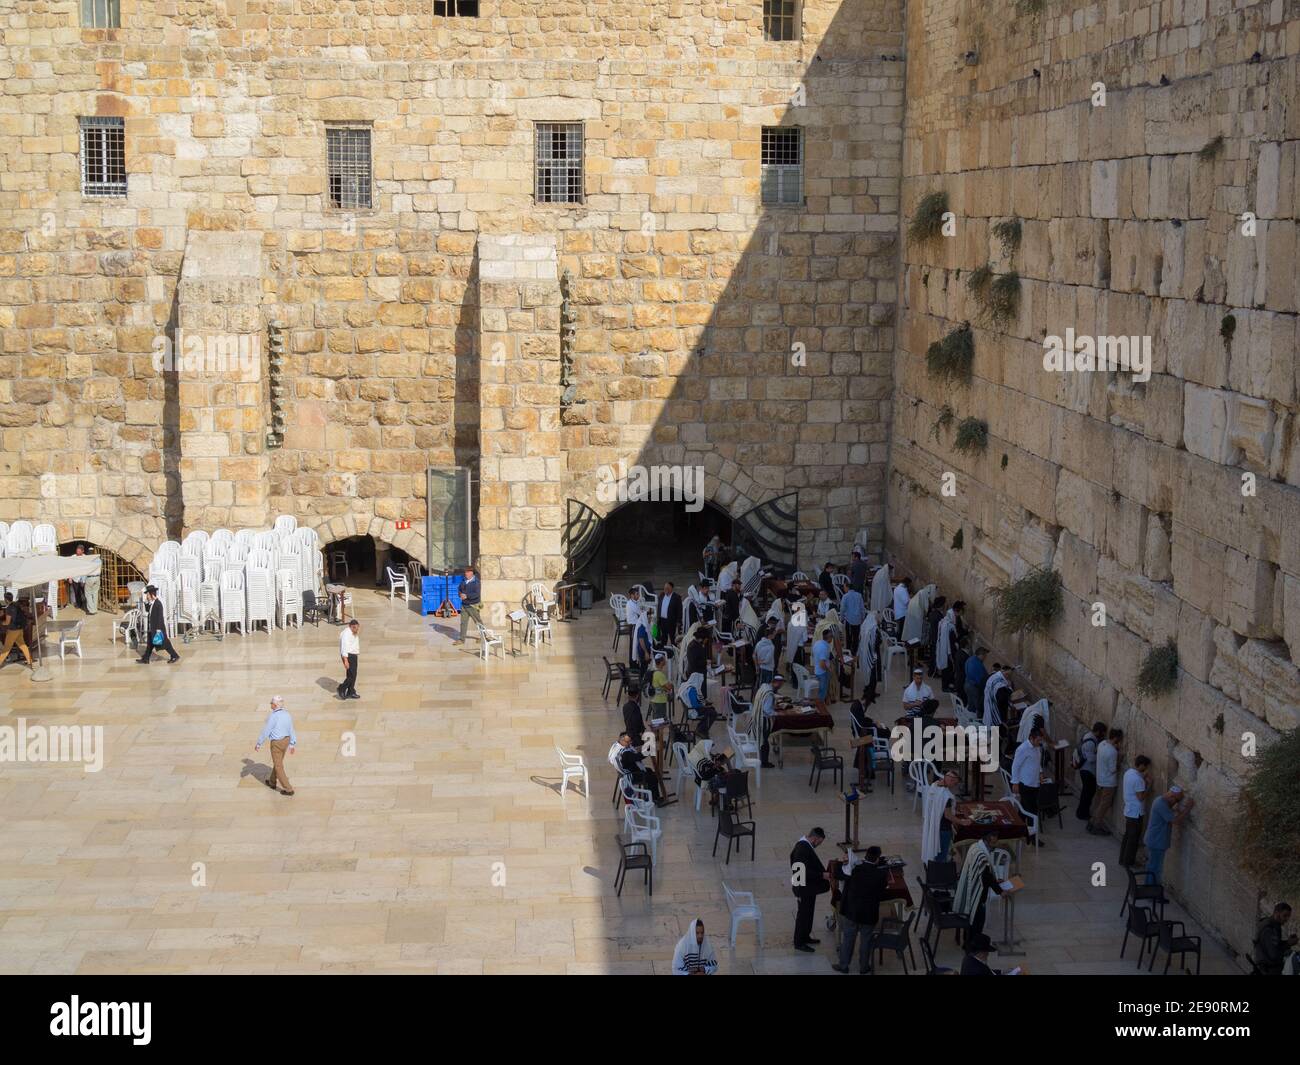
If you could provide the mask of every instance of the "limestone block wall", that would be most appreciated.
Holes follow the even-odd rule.
[[[1023,661],[1032,680],[1079,726],[1096,718],[1126,728],[1128,756],[1151,755],[1158,787],[1174,779],[1193,790],[1199,804],[1166,863],[1167,878],[1196,914],[1240,949],[1248,948],[1258,889],[1232,859],[1234,796],[1245,769],[1243,734],[1266,740],[1297,722],[1300,681],[1300,467],[1298,463],[1296,210],[1300,124],[1300,10],[1290,3],[1117,4],[1048,0],[1041,16],[1016,15],[1013,4],[921,0],[908,5],[908,81],[903,193],[905,222],[923,196],[942,189],[956,218],[956,235],[905,247],[888,510],[888,549],[971,604],[980,629],[994,630],[988,591],[1038,565],[1057,569],[1065,583],[1065,615],[1045,638],[994,641],[1000,657]],[[1045,371],[1044,338],[1079,335],[1151,337],[1152,376],[1139,384],[1128,374]],[[975,328],[974,378],[968,388],[942,384],[926,372],[928,345],[966,320]],[[1019,311],[1001,328],[988,322],[966,285],[972,270],[984,265],[1021,275]],[[1139,696],[1135,680],[1147,650],[1175,638],[1180,669],[1176,692],[1160,699]],[[988,423],[987,451],[963,456],[938,421],[943,406]],[[1013,217],[1021,220],[1022,242],[1009,256],[990,228]],[[1091,623],[1094,602],[1106,607],[1105,626]],[[956,474],[954,495],[943,494],[943,473]]]
[[[859,539],[882,540],[902,117],[901,4],[896,0],[806,0],[801,41],[764,42],[760,3],[694,5],[668,0],[564,0],[544,6],[493,0],[479,19],[436,20],[426,0],[232,0],[124,2],[122,30],[81,31],[74,0],[0,5],[0,385],[6,390],[0,496],[5,515],[98,517],[153,545],[173,526],[236,504],[181,500],[173,444],[157,413],[166,403],[148,356],[173,319],[181,264],[193,232],[257,233],[262,244],[261,317],[285,322],[289,397],[284,446],[267,454],[266,508],[312,521],[423,521],[424,467],[475,464],[480,435],[479,234],[552,234],[578,312],[575,375],[584,414],[563,430],[570,494],[586,497],[596,467],[618,461],[706,463],[716,500],[731,510],[798,488],[810,559]],[[536,205],[532,193],[534,122],[583,121],[587,162],[584,204]],[[325,126],[334,120],[371,126],[374,206],[353,212],[330,208],[325,189]],[[124,199],[87,199],[79,191],[78,116],[123,116],[130,190]],[[806,206],[765,212],[758,190],[761,126],[786,123],[805,127]],[[52,472],[66,496],[53,516],[39,485]]]

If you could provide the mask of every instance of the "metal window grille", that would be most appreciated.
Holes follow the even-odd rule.
[[[772,41],[793,41],[799,39],[799,0],[764,0],[763,13],[765,39]]]
[[[536,129],[536,160],[535,191],[537,203],[583,203],[583,123],[538,123]]]
[[[349,126],[327,126],[328,193],[330,206],[339,209],[371,208],[372,202],[371,130],[365,127]]]
[[[89,117],[80,119],[82,175],[82,193],[87,196],[127,196],[127,185],[125,158],[124,118]]]
[[[120,0],[81,0],[81,27],[86,28],[104,29],[111,28],[120,28]]]
[[[803,146],[802,129],[798,127],[764,127],[762,131],[761,150],[761,175],[762,203],[770,205],[798,205],[803,203]]]
[[[434,0],[434,16],[451,17],[459,16],[464,17],[479,17],[479,0]]]

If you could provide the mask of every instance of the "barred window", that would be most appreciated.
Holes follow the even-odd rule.
[[[791,41],[798,40],[800,36],[800,0],[764,0],[763,11],[764,37],[770,41]]]
[[[368,126],[350,125],[334,125],[326,127],[329,207],[340,209],[370,208],[372,204],[371,130]]]
[[[98,29],[115,28],[120,28],[120,0],[81,0],[81,27]]]
[[[583,164],[583,124],[579,123],[538,123],[536,127],[536,150],[535,196],[538,203],[582,203],[584,195]]]
[[[761,178],[762,202],[766,205],[801,205],[803,201],[803,130],[799,127],[763,127],[761,143]]]
[[[434,16],[453,17],[457,16],[468,17],[479,17],[479,0],[434,0]]]
[[[83,195],[124,197],[128,194],[125,160],[124,119],[119,117],[84,117],[80,119],[82,184]]]

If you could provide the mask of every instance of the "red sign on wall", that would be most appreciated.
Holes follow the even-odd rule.
[[[398,521],[394,523],[397,530],[403,530],[410,529],[411,525],[410,521]]]

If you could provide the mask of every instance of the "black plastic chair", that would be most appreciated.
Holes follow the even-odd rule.
[[[1171,965],[1173,956],[1176,952],[1180,957],[1180,966],[1185,967],[1185,957],[1187,953],[1194,953],[1197,961],[1196,975],[1200,976],[1201,964],[1201,937],[1186,934],[1184,921],[1163,920],[1159,922],[1158,942],[1152,952],[1148,970],[1152,970],[1158,951],[1164,949],[1167,955],[1163,973],[1167,974]]]
[[[618,665],[611,663],[606,657],[602,656],[603,661],[606,669],[606,675],[604,679],[603,698],[608,700],[611,687],[614,681],[621,679]]]
[[[970,924],[969,918],[964,914],[951,912],[951,901],[938,899],[928,886],[917,877],[917,883],[921,887],[924,909],[928,912],[929,918],[925,932],[922,937],[922,941],[928,941],[932,930],[937,930],[933,942],[936,949],[944,930],[953,929],[959,946],[965,934],[969,932]]]
[[[921,948],[923,959],[926,969],[926,975],[948,975],[954,972],[953,968],[936,966],[934,952],[929,943],[923,938],[921,941]]]
[[[627,636],[630,644],[632,636],[632,627],[625,621],[615,616],[615,625],[613,642],[611,650],[617,651],[619,643],[623,636]]]
[[[641,842],[633,843],[624,843],[620,840],[622,854],[616,876],[616,895],[621,897],[621,891],[626,879],[626,875],[629,870],[640,869],[644,871],[644,880],[649,896],[653,897],[653,863],[646,844]]]
[[[314,626],[318,627],[325,608],[318,603],[314,591],[306,590],[302,594],[302,600],[303,622],[310,621]]]
[[[1159,939],[1161,923],[1151,907],[1145,903],[1141,904],[1135,903],[1129,907],[1125,934],[1121,949],[1120,958],[1124,958],[1129,935],[1137,936],[1141,943],[1137,965],[1139,969],[1146,951],[1151,942]],[[1154,957],[1154,946],[1152,947]]]
[[[819,790],[821,773],[827,769],[833,773],[833,779],[837,784],[842,787],[844,765],[842,757],[831,748],[821,748],[814,742],[811,746],[813,761],[810,771],[809,784],[814,786],[814,793]],[[817,778],[814,785],[814,773]]]
[[[752,817],[752,800],[748,786],[748,772],[737,772],[727,776],[724,780],[726,791],[723,804],[725,808],[734,814],[739,814],[738,805],[743,799],[747,808],[746,815]]]
[[[883,919],[872,940],[872,949],[877,952],[878,963],[883,960],[884,950],[892,950],[902,962],[905,976],[908,974],[907,955],[912,954],[912,966],[917,967],[912,949],[910,935],[917,914],[913,911],[901,925],[896,919],[888,918]]]
[[[926,883],[931,892],[937,895],[941,892],[954,890],[958,882],[959,874],[957,864],[952,861],[931,860],[925,864]]]
[[[719,811],[717,828],[712,856],[716,857],[716,849],[719,839],[723,837],[728,838],[728,847],[725,864],[729,864],[730,855],[734,841],[737,854],[739,854],[742,838],[747,837],[751,838],[751,862],[755,860],[756,826],[753,821],[737,821],[731,811],[724,808]]]
[[[1040,786],[1038,798],[1039,806],[1040,830],[1042,826],[1042,820],[1055,815],[1058,819],[1058,827],[1063,831],[1062,805],[1060,801],[1057,784],[1053,781],[1047,781]]]
[[[1126,868],[1128,876],[1128,886],[1119,916],[1124,916],[1125,910],[1131,903],[1142,901],[1152,902],[1160,907],[1160,915],[1163,919],[1164,908],[1168,902],[1162,887],[1157,881],[1154,873],[1147,870],[1137,870]]]

